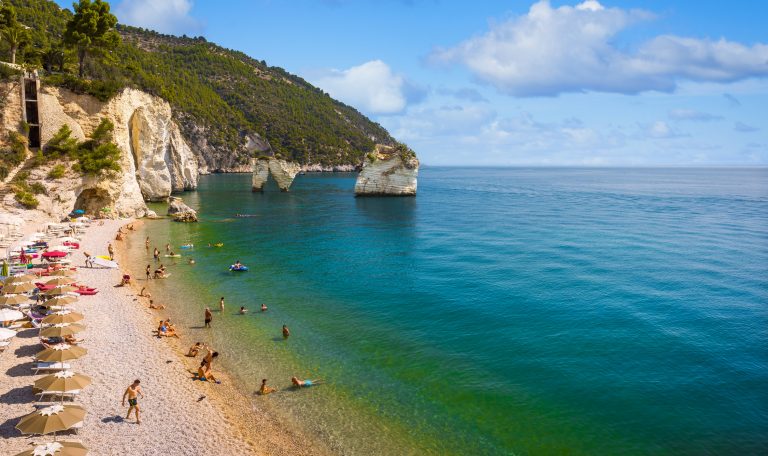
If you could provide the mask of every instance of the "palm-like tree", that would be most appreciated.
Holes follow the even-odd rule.
[[[8,43],[10,47],[10,62],[15,65],[16,62],[16,54],[20,45],[28,38],[28,33],[25,27],[19,23],[3,28],[1,33],[2,39]]]

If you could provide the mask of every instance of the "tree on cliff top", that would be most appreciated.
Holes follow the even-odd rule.
[[[120,42],[120,37],[115,28],[118,19],[111,13],[109,4],[101,0],[80,0],[79,3],[73,3],[74,15],[67,24],[64,36],[64,42],[76,49],[79,62],[79,76],[84,77],[84,63],[89,53],[105,52],[115,48]]]
[[[18,21],[15,10],[12,5],[4,4],[0,10],[0,33],[3,40],[7,42],[10,48],[9,50],[10,62],[16,64],[16,54],[19,48],[28,38],[29,34],[25,26]]]

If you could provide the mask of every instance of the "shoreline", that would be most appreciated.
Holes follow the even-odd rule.
[[[235,428],[236,432],[257,454],[326,455],[333,454],[322,443],[299,428],[289,425],[274,415],[276,410],[269,410],[267,401],[257,410],[252,393],[248,394],[247,385],[241,385],[228,371],[221,369],[220,362],[214,364],[214,371],[221,384],[197,381],[188,376],[190,382],[204,386],[207,392],[206,400],[210,400],[224,415],[228,424]],[[181,334],[178,338],[163,338],[161,342],[169,342],[172,350],[178,361],[183,364],[190,375],[196,372],[204,350],[195,358],[186,356],[189,347],[195,342],[183,327],[176,327]],[[167,309],[157,310],[149,310],[149,298],[139,296],[142,287],[147,286],[147,291],[151,294],[151,290],[143,277],[133,271],[128,270],[125,261],[119,261],[121,274],[131,274],[132,282],[130,287],[148,314],[156,316],[155,321],[169,317],[169,307],[173,305],[166,302],[154,302],[158,304],[164,304]],[[123,223],[124,240],[115,242],[116,260],[123,260],[129,256],[127,238],[137,233],[125,228],[132,223],[136,229],[146,222],[143,218]],[[146,330],[151,331],[155,330],[155,324],[150,324]],[[221,448],[213,448],[214,453]],[[257,385],[253,384],[254,392]]]
[[[188,358],[186,340],[158,339],[153,333],[156,323],[165,312],[148,309],[148,300],[138,297],[137,280],[129,287],[117,287],[130,256],[125,241],[114,241],[117,228],[129,224],[140,225],[144,220],[104,220],[104,225],[92,224],[83,236],[80,249],[73,252],[73,265],[78,267],[76,280],[100,290],[95,296],[84,296],[71,307],[85,315],[85,330],[78,335],[88,352],[85,357],[71,362],[73,371],[91,376],[93,383],[78,396],[77,401],[88,410],[84,424],[78,434],[58,433],[57,439],[81,440],[92,453],[101,455],[144,454],[184,455],[189,454],[228,454],[322,455],[332,453],[315,438],[276,419],[267,406],[255,408],[248,391],[239,391],[234,379],[215,364],[213,368],[223,383],[215,384],[192,380],[191,369],[196,369],[201,357]],[[22,435],[15,427],[21,417],[32,411],[37,398],[32,393],[31,385],[39,376],[32,376],[31,357],[40,350],[36,329],[22,329],[0,357],[0,424],[0,454],[15,454],[37,444],[52,441],[53,435]],[[135,425],[135,418],[123,419],[127,408],[120,405],[122,393],[135,377],[141,379],[146,398],[139,401],[142,408],[142,425]],[[83,268],[83,250],[98,255],[104,253],[108,242],[112,242],[121,268],[112,270]],[[24,225],[25,235],[41,227],[47,219]],[[180,327],[179,331],[184,337],[185,329]],[[135,232],[125,230],[130,237]]]

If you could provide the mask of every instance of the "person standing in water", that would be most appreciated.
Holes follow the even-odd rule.
[[[287,325],[284,324],[282,327],[282,334],[284,339],[286,339],[290,336],[290,332],[287,326]]]
[[[147,280],[150,280],[151,278],[151,266],[149,263],[146,267],[146,276]]]
[[[212,315],[212,313],[209,307],[205,307],[205,318],[204,323],[205,321],[204,327],[209,328],[211,327]]]
[[[150,248],[150,240],[149,236],[147,236],[145,242],[145,247],[148,252]]]
[[[166,253],[170,253],[171,250],[170,245],[168,242],[165,247]]]
[[[155,247],[153,253],[154,260],[157,262],[158,261],[159,261],[160,254],[159,250]]]
[[[144,396],[140,384],[140,380],[136,379],[125,391],[122,399],[122,405],[125,406],[126,396],[128,400],[129,407],[126,419],[130,418],[131,411],[135,410],[136,422],[140,425],[140,410],[137,402],[140,395],[143,400]]]
[[[221,297],[219,303],[220,311],[223,312],[224,310],[224,297]]]
[[[266,304],[262,303],[261,306],[261,311],[263,312],[267,311],[267,307]]]

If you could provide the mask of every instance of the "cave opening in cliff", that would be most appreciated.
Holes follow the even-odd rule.
[[[100,189],[90,188],[82,191],[77,197],[74,208],[76,210],[82,210],[87,214],[98,214],[100,210],[110,206],[110,198],[106,191]]]

